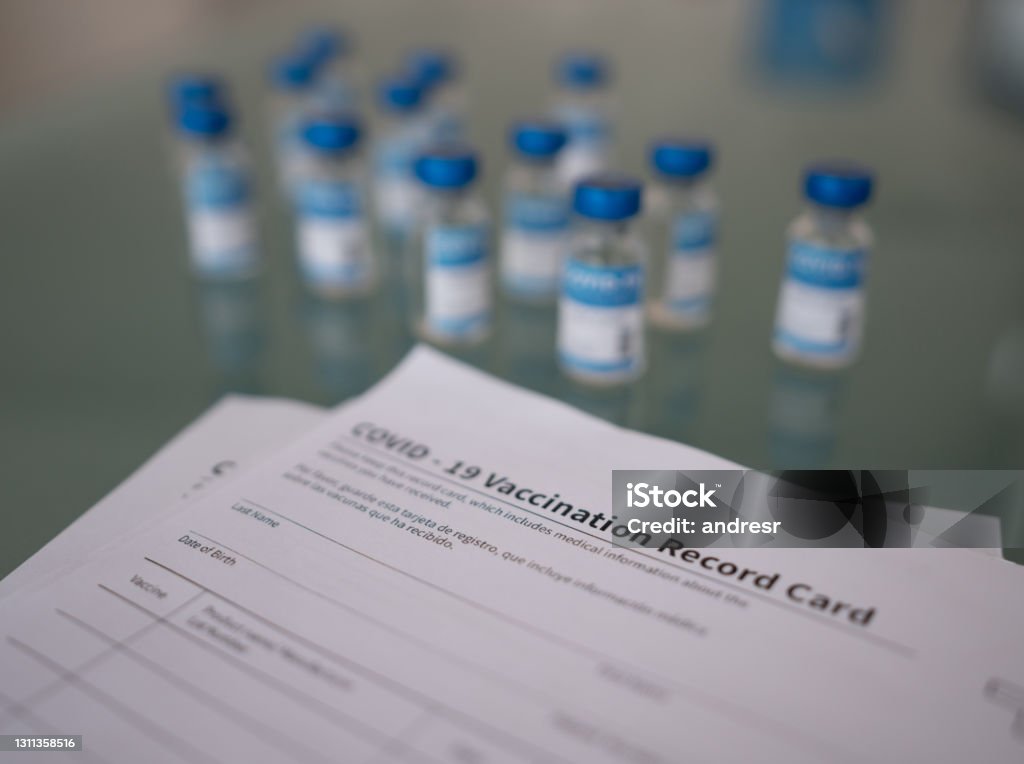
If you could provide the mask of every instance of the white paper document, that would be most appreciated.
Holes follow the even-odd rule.
[[[324,410],[310,404],[281,399],[230,395],[223,398],[162,448],[131,476],[16,569],[0,581],[0,597],[47,579],[56,572],[73,568],[97,549],[162,517],[169,508],[187,503],[205,491],[236,476],[261,457],[310,428],[324,416]]]
[[[1024,578],[1020,569],[962,550],[693,550],[696,554],[618,547],[611,540],[627,533],[610,512],[611,469],[728,469],[736,465],[684,446],[628,432],[419,348],[391,376],[284,449],[65,575],[0,602],[0,734],[82,734],[83,754],[101,761],[622,762],[1020,761],[1024,752],[1017,704],[1024,696]]]

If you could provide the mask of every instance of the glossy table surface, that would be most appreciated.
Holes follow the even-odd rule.
[[[865,3],[854,51],[839,64],[796,54],[785,2],[648,3],[387,3],[268,8],[209,31],[175,52],[0,120],[0,311],[2,315],[2,518],[0,575],[9,571],[110,489],[227,390],[285,396],[331,405],[363,390],[393,366],[412,342],[392,291],[366,302],[326,303],[305,296],[294,273],[293,220],[274,192],[266,124],[265,62],[307,20],[344,21],[358,35],[362,68],[373,76],[393,67],[403,49],[420,42],[448,44],[462,56],[471,106],[472,135],[485,157],[484,193],[494,205],[505,160],[504,133],[509,118],[541,110],[549,93],[550,61],[565,46],[587,44],[607,50],[616,60],[619,165],[643,173],[646,142],[656,134],[680,130],[711,135],[720,150],[714,181],[723,201],[720,286],[713,324],[698,335],[651,334],[649,371],[639,384],[615,393],[593,393],[565,382],[553,362],[554,312],[502,304],[495,337],[466,360],[614,421],[691,444],[754,467],[1024,468],[1024,125],[1012,94],[985,86],[992,77],[984,28],[966,3]],[[867,215],[878,239],[870,266],[868,320],[863,358],[844,375],[807,374],[776,363],[768,342],[783,262],[783,229],[799,210],[800,167],[821,156],[851,156],[878,169],[878,195]],[[169,70],[183,67],[217,68],[230,77],[259,176],[261,233],[268,265],[258,282],[240,286],[202,286],[189,277],[177,182],[167,160],[162,87]]]

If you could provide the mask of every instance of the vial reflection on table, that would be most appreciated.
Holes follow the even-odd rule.
[[[837,440],[837,420],[843,406],[848,378],[848,372],[805,369],[780,362],[776,366],[772,385],[768,423],[768,432],[770,456],[773,466],[783,469],[820,469],[829,465],[835,453]]]
[[[360,297],[337,301],[306,295],[301,306],[303,325],[312,354],[314,377],[328,398],[327,403],[334,404],[365,391],[376,379],[374,351],[375,341],[374,301],[372,297]]]
[[[265,351],[267,334],[266,319],[260,283],[256,280],[235,282],[198,282],[195,289],[200,325],[210,363],[220,377],[218,385],[222,391],[257,392],[262,391],[261,366]]]
[[[704,389],[706,359],[709,343],[707,332],[652,331],[649,338],[650,350],[650,368],[642,384],[643,394],[639,396],[636,424],[641,430],[682,442],[691,442]]]
[[[533,304],[509,300],[503,305],[498,328],[498,358],[497,371],[500,376],[516,384],[548,394],[557,389],[562,381],[555,354],[555,342],[557,323],[557,309],[555,304]]]

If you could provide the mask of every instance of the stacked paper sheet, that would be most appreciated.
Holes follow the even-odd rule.
[[[366,394],[329,413],[288,401],[228,398],[179,435],[126,482],[0,584],[0,734],[81,734],[83,754],[102,761],[738,761],[1020,761],[1024,630],[1020,569],[966,550],[724,549],[687,557],[613,545],[614,518],[589,519],[608,510],[611,469],[729,469],[737,465],[689,447],[630,432],[482,374],[420,347],[397,370]],[[791,587],[872,609],[869,620],[840,619],[785,595]],[[711,558],[759,572],[743,582],[720,575]],[[589,516],[557,512],[533,496],[557,497]],[[499,486],[530,486],[529,498]]]

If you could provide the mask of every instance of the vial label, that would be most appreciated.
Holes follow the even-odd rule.
[[[301,268],[307,281],[313,284],[342,289],[361,289],[369,287],[375,277],[374,266],[359,187],[352,183],[322,180],[314,180],[301,183],[297,193],[297,209],[299,214],[298,247]]]
[[[557,173],[562,182],[571,185],[588,176],[606,170],[609,165],[609,154],[607,146],[603,144],[574,143],[569,145],[560,153],[557,165]]]
[[[417,204],[419,200],[419,188],[412,178],[393,177],[377,178],[375,190],[375,205],[380,219],[387,225],[394,228],[409,228],[415,220]]]
[[[506,205],[506,223],[502,243],[502,282],[507,291],[514,295],[530,298],[549,296],[556,294],[568,238],[570,215],[568,200],[562,197],[525,194],[512,194]]]
[[[464,340],[488,331],[491,321],[491,298],[490,294],[487,227],[482,225],[436,226],[425,232],[425,328],[429,335],[444,340]]]
[[[346,78],[338,75],[330,75],[321,82],[314,94],[314,101],[316,105],[330,111],[350,111],[357,108],[359,97],[358,88]]]
[[[843,359],[854,355],[859,344],[864,306],[863,284],[866,255],[865,249],[834,249],[803,241],[792,241],[789,249],[786,274],[781,289],[775,328],[775,342],[782,348],[800,355],[825,359]]]
[[[460,112],[451,105],[443,104],[437,104],[427,116],[428,131],[432,139],[439,142],[458,141],[465,137],[465,127],[463,118]]]
[[[575,105],[561,105],[555,109],[555,116],[564,127],[568,134],[570,146],[575,143],[584,144],[606,144],[610,142],[611,132],[609,120],[601,109]]]
[[[419,149],[419,142],[411,135],[402,135],[392,138],[381,145],[376,153],[374,166],[375,174],[374,201],[378,217],[389,227],[398,228],[406,228],[412,225],[420,197],[419,187],[413,172],[413,165]]]
[[[643,272],[641,265],[595,266],[570,258],[565,267],[562,296],[559,307],[558,344],[560,359],[565,367],[584,376],[611,379],[630,376],[640,370],[644,361]]]
[[[186,182],[189,239],[194,268],[200,275],[216,277],[229,277],[247,274],[256,268],[255,227],[251,206],[250,184],[245,173],[239,166],[216,162],[195,168],[190,172]]]
[[[708,212],[682,214],[673,222],[670,233],[670,251],[667,259],[663,300],[664,306],[671,312],[692,318],[706,315],[710,310],[716,279],[715,242],[717,226],[715,216]]]
[[[301,131],[303,116],[298,110],[293,110],[281,117],[277,131],[277,147],[279,178],[282,190],[289,196],[293,193],[300,180],[309,173],[312,161],[308,153],[303,147],[301,135]]]
[[[605,170],[608,164],[611,142],[611,125],[604,113],[600,109],[569,105],[555,108],[555,117],[565,128],[568,134],[568,144],[559,155],[558,170],[559,177],[568,182],[572,182],[586,175]]]

